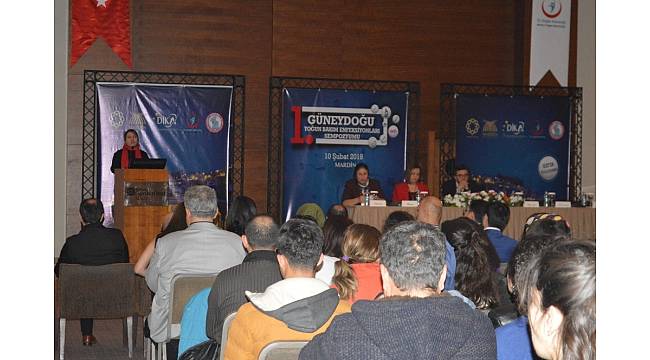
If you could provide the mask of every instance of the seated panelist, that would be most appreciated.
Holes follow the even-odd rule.
[[[132,166],[134,159],[149,159],[148,155],[145,151],[140,149],[138,133],[133,129],[128,129],[124,134],[124,146],[114,154],[110,170],[114,173],[114,169],[126,169]]]
[[[471,178],[470,171],[468,167],[463,165],[456,166],[454,178],[447,181],[443,184],[442,192],[441,196],[443,197],[449,194],[452,195],[458,194],[464,192],[470,192],[475,193],[484,190],[481,184],[474,182]]]
[[[369,178],[369,171],[368,166],[364,163],[358,163],[355,167],[353,174],[353,178],[349,180],[345,183],[344,191],[342,197],[342,204],[345,206],[353,206],[361,204],[363,201],[363,190],[367,188],[370,191],[378,191],[377,197],[381,199],[385,199],[385,196],[378,181],[373,179]]]
[[[421,169],[419,165],[414,165],[407,169],[404,178],[404,182],[395,185],[392,198],[392,202],[398,203],[404,200],[416,200],[416,196],[418,192],[424,192],[422,191],[430,192],[427,186],[421,179]]]

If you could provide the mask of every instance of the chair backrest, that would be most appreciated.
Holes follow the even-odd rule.
[[[260,353],[258,360],[298,360],[301,349],[307,344],[307,341],[277,341],[269,344],[264,347]]]
[[[72,264],[61,264],[59,272],[59,287],[60,317],[68,319],[93,318],[101,318],[110,319],[131,316],[135,313],[134,300],[134,285],[135,277],[132,263],[117,263],[107,265],[91,266]]]
[[[217,274],[177,274],[172,277],[171,282],[169,305],[168,338],[173,338],[178,336],[183,311],[185,306],[189,299],[201,290],[207,287],[212,287]]]
[[[236,316],[236,312],[230,314],[225,318],[222,330],[221,342],[220,353],[220,360],[223,360],[225,355],[225,347],[227,346],[228,336],[228,332],[232,322]]]

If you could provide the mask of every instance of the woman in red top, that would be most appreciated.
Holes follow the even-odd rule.
[[[405,178],[404,182],[395,185],[392,198],[392,201],[396,203],[406,200],[415,200],[417,192],[430,192],[427,186],[421,179],[421,169],[419,165],[414,165],[405,171]]]
[[[341,248],[343,256],[335,265],[335,273],[332,280],[333,284],[332,287],[338,290],[341,299],[349,300],[351,304],[359,300],[374,300],[383,291],[379,263],[379,239],[381,235],[378,229],[371,226],[363,224],[354,224],[349,226],[345,233],[344,239]]]

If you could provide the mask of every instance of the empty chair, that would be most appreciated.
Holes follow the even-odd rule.
[[[259,360],[298,360],[301,349],[307,344],[307,341],[277,341],[269,344],[264,347],[260,353]]]
[[[64,360],[65,340],[65,327],[67,319],[91,318],[96,319],[112,319],[127,318],[128,357],[132,359],[133,347],[133,316],[135,312],[134,303],[134,281],[133,264],[125,263],[117,263],[108,265],[94,266],[89,266],[73,264],[61,264],[59,272],[60,330],[60,359]]]

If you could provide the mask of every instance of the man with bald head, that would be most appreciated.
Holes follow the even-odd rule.
[[[434,196],[428,196],[421,200],[420,205],[418,206],[416,219],[421,222],[429,224],[439,229],[443,210],[441,200]],[[454,279],[456,267],[456,260],[453,248],[445,238],[446,252],[447,272],[444,290],[455,290],[455,283]]]
[[[247,302],[245,291],[262,292],[270,285],[282,280],[275,251],[278,240],[279,228],[272,218],[266,215],[258,215],[249,221],[241,238],[242,244],[248,253],[242,263],[221,272],[216,278],[208,299],[208,309],[206,325],[206,335],[220,345],[224,320],[230,314],[236,312],[239,307]]]

